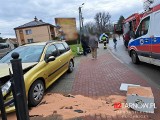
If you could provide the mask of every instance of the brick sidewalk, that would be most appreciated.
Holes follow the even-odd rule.
[[[99,97],[103,97],[104,98],[110,95],[121,95],[125,96],[127,92],[123,92],[119,90],[121,83],[123,83],[138,84],[142,86],[151,87],[155,98],[156,106],[158,108],[160,108],[160,97],[159,90],[155,88],[155,87],[151,85],[145,80],[140,76],[123,64],[116,59],[108,52],[103,52],[99,51],[100,53],[97,60],[92,60],[91,57],[82,58],[79,64],[79,67],[77,72],[75,76],[75,79],[72,90],[72,93],[76,95],[82,95],[95,98]],[[107,116],[96,115],[92,116],[86,116],[82,118],[85,120],[91,120],[116,119],[114,120],[121,119],[125,119],[129,120],[134,118],[125,118],[120,116],[115,117],[117,118],[112,118],[111,116]],[[151,120],[159,120],[160,118],[160,110],[156,109],[154,114],[136,113],[136,115],[146,115],[146,117],[140,119]],[[135,118],[137,120],[140,118]]]

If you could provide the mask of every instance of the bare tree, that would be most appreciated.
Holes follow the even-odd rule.
[[[94,18],[96,23],[97,30],[101,33],[108,31],[109,31],[109,23],[111,16],[108,11],[107,13],[105,12],[99,12],[97,13],[96,14]]]
[[[92,33],[96,31],[96,26],[94,22],[89,22],[85,24],[85,28],[84,32],[87,33]]]

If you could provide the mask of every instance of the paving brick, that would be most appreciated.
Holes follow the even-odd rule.
[[[72,91],[73,94],[78,94],[91,97],[96,98],[103,96],[116,95],[126,95],[126,92],[120,92],[119,88],[122,82],[123,83],[138,84],[142,86],[151,87],[155,98],[156,105],[159,109],[160,107],[160,97],[159,90],[155,88],[156,87],[149,84],[149,83],[140,76],[125,65],[116,59],[108,52],[104,53],[100,53],[97,60],[93,60],[92,61],[90,57],[85,57],[82,59],[80,61],[78,69],[75,75],[75,79],[73,84]],[[144,119],[139,117],[145,116],[145,119],[145,120],[150,119],[156,119],[156,120],[160,119],[160,110],[158,109],[154,111],[157,113],[155,114],[146,114],[146,115],[137,112],[136,114],[119,116],[112,117],[110,116],[106,116],[106,118],[102,117],[98,117],[97,119],[108,119],[106,120],[117,119],[117,120],[126,119],[126,120],[133,119],[135,118],[136,120],[140,119]],[[96,115],[95,118],[97,117]]]
[[[134,120],[139,120],[137,119],[145,120],[160,120],[160,95],[160,91],[159,90],[154,87],[156,86],[151,85],[143,78],[136,73],[130,68],[129,68],[124,64],[119,61],[108,52],[108,50],[104,51],[101,47],[98,51],[98,59],[96,60],[91,60],[91,56],[76,58],[75,62],[76,64],[74,71],[72,74],[66,74],[59,79],[53,86],[53,88],[50,92],[58,92],[66,94],[69,93],[77,95],[82,95],[94,98],[98,98],[101,97],[105,100],[107,96],[112,95],[126,95],[126,92],[123,92],[119,90],[121,83],[123,83],[138,84],[142,86],[151,87],[155,98],[156,107],[159,108],[155,110],[155,114],[144,114],[137,112],[136,114],[132,114],[132,118],[131,117],[124,114],[125,115],[110,117],[112,116],[104,116],[100,115],[100,118],[97,118],[97,119],[108,120],[130,120],[134,119],[133,117],[140,116]],[[96,115],[87,115],[89,116],[85,116],[81,117],[81,119],[88,120],[96,120],[96,117]],[[142,116],[146,117],[144,118],[140,118]]]

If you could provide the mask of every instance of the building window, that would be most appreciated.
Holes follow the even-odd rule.
[[[27,35],[32,34],[32,30],[30,28],[29,30],[25,30],[26,34]]]
[[[33,39],[27,39],[28,41],[28,43],[33,43]]]
[[[23,34],[23,30],[19,30],[19,33],[22,34]]]

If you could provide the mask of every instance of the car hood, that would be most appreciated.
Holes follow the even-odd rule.
[[[0,78],[2,78],[2,77],[10,75],[9,68],[12,74],[13,73],[12,70],[12,68],[11,63],[0,63],[0,69],[1,67],[0,72]],[[32,62],[34,63],[22,63],[22,69],[24,70],[37,64],[37,62]]]

